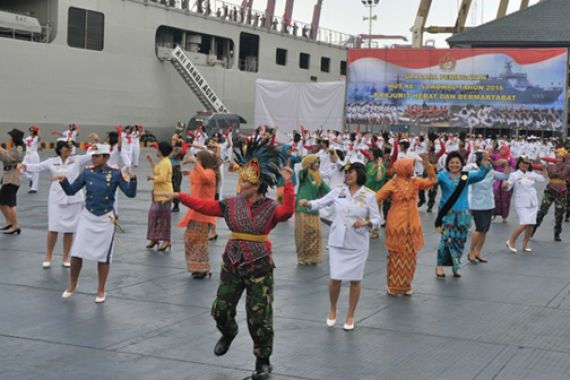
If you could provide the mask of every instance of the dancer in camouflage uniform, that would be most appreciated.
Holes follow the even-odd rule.
[[[544,196],[537,217],[536,225],[534,227],[533,234],[541,224],[552,203],[555,203],[555,217],[554,240],[561,241],[562,223],[564,216],[566,205],[568,188],[567,185],[570,178],[570,165],[565,162],[568,153],[564,148],[560,148],[556,152],[555,162],[546,166],[548,171],[549,181],[544,192]]]
[[[224,251],[219,288],[212,309],[212,315],[222,336],[216,344],[214,351],[217,356],[225,355],[238,332],[238,326],[235,319],[237,305],[244,290],[246,291],[246,308],[248,328],[254,344],[254,354],[256,358],[256,369],[251,378],[255,380],[268,378],[272,369],[269,359],[273,345],[273,271],[274,265],[271,254],[271,243],[268,238],[269,232],[280,222],[286,221],[293,215],[295,206],[294,193],[292,182],[293,171],[288,168],[280,168],[283,159],[279,152],[265,142],[252,139],[250,143],[239,145],[234,149],[235,161],[240,167],[240,177],[241,185],[240,194],[220,201],[202,199],[181,193],[174,193],[170,196],[178,198],[183,204],[203,214],[224,217],[228,226],[232,233]],[[284,182],[284,202],[281,206],[275,201],[266,197],[268,186],[274,186],[280,176]]]

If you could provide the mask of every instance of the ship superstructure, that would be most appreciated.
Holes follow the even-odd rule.
[[[318,19],[309,24],[293,21],[287,8],[285,18],[274,17],[274,0],[269,0],[266,11],[254,11],[247,0],[241,7],[219,1],[85,0],[0,0],[0,76],[2,84],[0,91],[0,128],[24,127],[38,123],[46,130],[61,129],[71,122],[98,132],[109,130],[114,124],[141,124],[165,136],[172,127],[205,107],[166,58],[178,45],[228,109],[246,119],[252,128],[255,80],[259,78],[297,82],[344,80],[346,72],[346,51],[355,37],[318,27]],[[19,25],[31,25],[27,30]]]

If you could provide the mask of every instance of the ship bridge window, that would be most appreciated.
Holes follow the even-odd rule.
[[[285,66],[287,61],[287,50],[285,49],[276,48],[276,64],[278,65]]]
[[[300,53],[299,60],[299,67],[302,69],[309,69],[310,67],[310,54],[304,53]]]
[[[240,35],[239,67],[240,71],[256,72],[258,71],[259,53],[259,36],[257,35],[242,32]]]
[[[68,45],[71,47],[86,49],[91,50],[102,51],[104,44],[104,14],[102,13],[85,9],[70,7],[68,14]]]
[[[155,40],[158,57],[168,55],[174,47],[179,46],[188,53],[190,58],[194,64],[200,65],[219,66],[226,68],[231,68],[234,60],[234,42],[228,38],[193,31],[174,28],[167,26],[160,26],[157,31]]]
[[[330,58],[326,57],[321,57],[321,72],[329,73],[330,71]]]
[[[347,66],[347,62],[343,60],[343,61],[340,62],[340,75],[345,76],[346,76]]]

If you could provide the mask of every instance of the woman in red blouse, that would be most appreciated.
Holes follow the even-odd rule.
[[[216,221],[215,216],[205,215],[190,208],[186,215],[178,224],[178,227],[186,228],[184,236],[185,252],[187,264],[187,268],[194,279],[201,279],[207,276],[211,276],[211,269],[209,264],[208,251],[208,230],[210,225],[215,225]],[[194,169],[190,171],[184,171],[183,173],[188,175],[190,182],[190,193],[197,198],[208,200],[214,200],[215,196],[217,183],[219,179],[219,161],[215,155],[205,150],[201,150],[197,154],[186,159],[185,163],[195,163]]]

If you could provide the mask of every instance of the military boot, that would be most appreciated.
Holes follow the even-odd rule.
[[[216,356],[221,356],[227,353],[234,338],[227,337],[223,335],[222,336],[215,345],[214,352]]]
[[[254,380],[263,380],[268,379],[270,378],[270,374],[272,371],[272,367],[270,363],[269,358],[257,358],[256,361],[256,367],[255,371],[252,375],[251,379]]]

